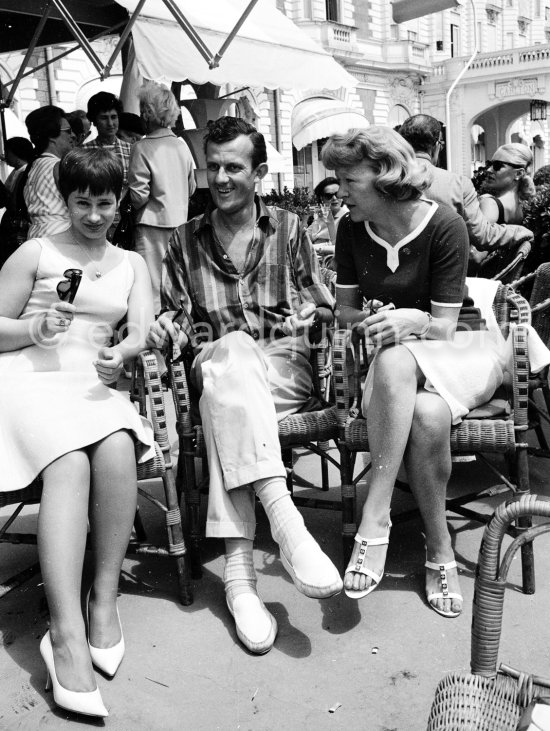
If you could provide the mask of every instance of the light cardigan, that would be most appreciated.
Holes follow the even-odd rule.
[[[128,177],[128,182],[132,204],[136,211],[136,224],[168,228],[174,228],[187,221],[189,199],[196,187],[192,156],[185,142],[177,137],[170,129],[161,128],[136,141],[132,148]]]

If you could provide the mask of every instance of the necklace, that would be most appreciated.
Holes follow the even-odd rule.
[[[74,241],[80,249],[87,257],[90,261],[96,268],[95,274],[96,278],[101,278],[102,276],[102,271],[97,268],[97,264],[90,255],[86,248],[82,247],[80,243],[75,239],[73,239]]]

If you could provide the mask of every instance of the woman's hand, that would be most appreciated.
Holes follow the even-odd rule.
[[[92,364],[95,366],[99,380],[106,385],[116,382],[122,371],[123,367],[123,359],[122,355],[116,347],[103,347],[98,352],[97,360]]]
[[[387,309],[381,308],[376,313],[368,316],[360,323],[360,327],[364,328],[365,334],[375,346],[383,346],[397,343],[409,336],[419,334],[426,325],[426,314],[420,310],[412,308]]]
[[[76,311],[76,307],[72,304],[60,301],[53,304],[46,312],[36,316],[33,331],[38,340],[41,341],[52,337],[57,334],[65,332],[69,329]]]
[[[162,349],[170,339],[177,344],[181,350],[186,346],[189,340],[186,334],[181,328],[180,323],[173,322],[171,318],[165,315],[161,315],[151,326],[146,341],[147,347],[151,348]]]

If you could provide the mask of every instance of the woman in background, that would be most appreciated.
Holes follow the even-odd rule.
[[[139,95],[141,115],[147,135],[133,144],[130,161],[128,180],[131,201],[136,213],[135,250],[142,255],[147,264],[152,282],[155,313],[160,312],[160,288],[162,263],[172,231],[177,227],[187,221],[189,198],[195,190],[194,166],[191,154],[185,142],[177,137],[171,130],[180,112],[176,99],[168,88],[153,82],[147,82],[141,89]]]
[[[23,194],[31,224],[28,233],[28,238],[51,235],[66,231],[70,226],[70,220],[66,203],[61,195],[58,184],[60,160],[74,147],[76,138],[64,111],[59,107],[48,105],[32,111],[25,120],[31,141],[35,148],[35,159],[30,165]]]
[[[531,151],[528,146],[518,143],[510,143],[501,146],[495,152],[491,160],[485,164],[488,168],[482,189],[484,194],[480,198],[480,206],[484,215],[492,222],[511,224],[521,224],[523,220],[523,205],[535,195],[536,190],[532,179],[528,172],[533,160]]]

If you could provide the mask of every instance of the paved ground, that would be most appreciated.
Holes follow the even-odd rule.
[[[343,595],[324,601],[310,600],[298,593],[282,567],[265,518],[260,510],[255,556],[261,595],[278,622],[280,631],[273,650],[263,658],[247,654],[238,641],[223,599],[221,541],[207,541],[204,545],[204,578],[195,583],[195,603],[183,608],[176,599],[176,582],[170,561],[151,558],[124,561],[119,603],[128,652],[118,673],[112,681],[98,675],[99,687],[111,715],[103,722],[65,714],[54,707],[51,694],[44,692],[45,674],[37,647],[47,627],[47,612],[39,575],[0,599],[0,730],[5,731],[45,729],[76,729],[85,726],[104,726],[114,731],[249,729],[254,731],[275,730],[418,731],[424,729],[437,682],[449,670],[469,670],[471,606],[477,554],[482,533],[481,525],[460,518],[451,521],[465,602],[464,614],[455,620],[441,618],[428,608],[423,595],[423,544],[420,521],[412,520],[393,527],[385,577],[378,590],[358,603]],[[549,676],[547,612],[543,610],[550,597],[550,555],[547,536],[540,537],[536,546],[538,591],[535,596],[524,596],[518,589],[520,578],[519,559],[514,562],[507,594],[500,658],[516,667]],[[308,526],[334,560],[341,563],[339,512],[303,509]],[[452,493],[497,483],[482,465],[456,464],[451,485]],[[37,561],[35,547],[1,545],[0,580]],[[550,495],[548,463],[532,460],[533,491]],[[296,471],[308,479],[317,480],[317,458],[299,456]],[[393,515],[413,504],[409,495],[398,493],[394,499]],[[163,530],[161,519],[144,507],[154,536]],[[33,514],[20,519],[20,530],[31,532],[35,521]],[[478,504],[488,513],[501,497],[481,499]],[[337,477],[333,474],[331,493],[337,493]]]

